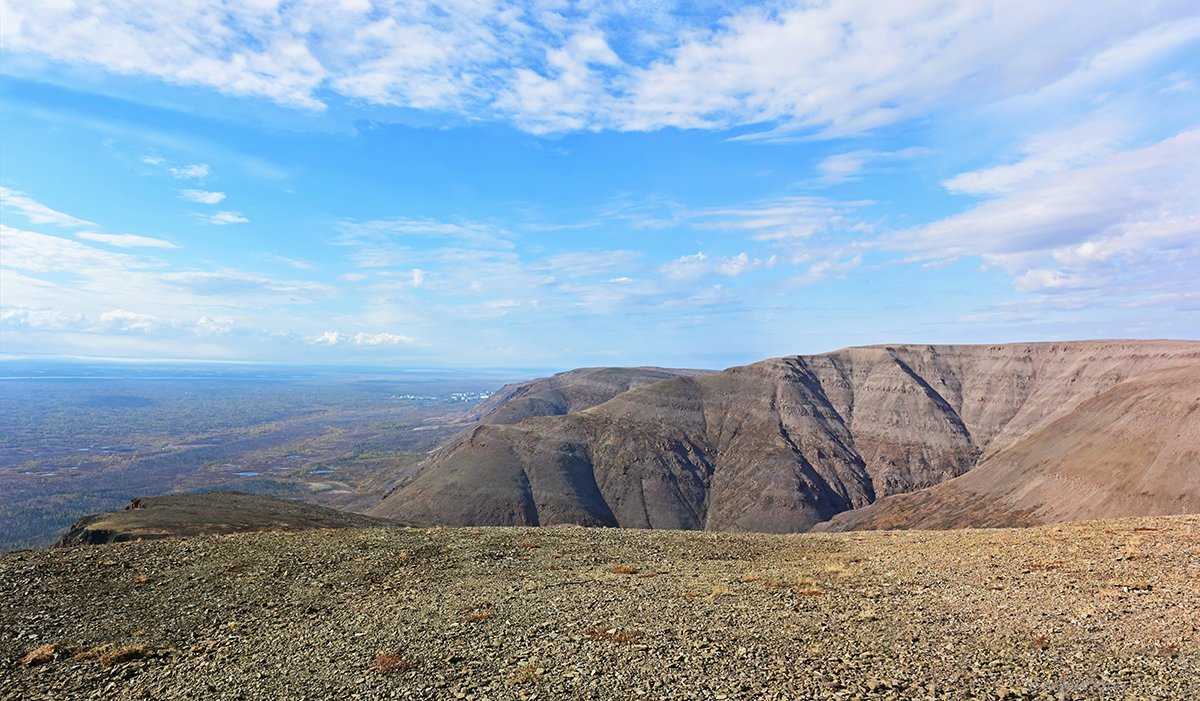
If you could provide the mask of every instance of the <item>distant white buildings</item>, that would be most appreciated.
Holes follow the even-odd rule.
[[[443,395],[417,395],[413,394],[397,395],[393,395],[391,399],[406,401],[445,402],[463,402],[476,403],[490,397],[492,392],[455,392]]]

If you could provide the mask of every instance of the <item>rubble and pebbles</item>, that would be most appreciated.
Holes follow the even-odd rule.
[[[1200,516],[1071,523],[1026,529],[775,535],[578,528],[351,529],[221,535],[0,554],[0,698],[11,699],[327,699],[535,699],[1196,698],[1200,691]]]

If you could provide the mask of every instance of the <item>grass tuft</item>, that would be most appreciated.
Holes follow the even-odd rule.
[[[25,667],[31,667],[36,666],[50,662],[57,658],[62,648],[57,644],[44,644],[29,653],[20,659],[20,664]]]
[[[482,601],[475,604],[463,607],[459,609],[459,613],[465,614],[462,620],[463,623],[477,623],[494,617],[495,613],[491,606],[490,602]]]
[[[147,645],[132,645],[123,647],[101,654],[98,659],[103,664],[109,666],[150,656],[153,652],[152,648]]]
[[[367,666],[367,669],[375,671],[381,674],[388,674],[396,672],[407,671],[413,668],[413,665],[404,660],[402,656],[398,654],[388,653],[382,653],[377,656],[374,661]]]
[[[518,668],[512,675],[512,680],[517,683],[535,683],[539,681],[539,676],[535,668],[530,665],[525,665]]]
[[[644,634],[643,631],[612,628],[606,628],[603,626],[596,626],[582,631],[590,639],[596,641],[603,641],[630,644],[639,642]]]

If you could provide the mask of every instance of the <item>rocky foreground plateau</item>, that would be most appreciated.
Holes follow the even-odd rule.
[[[1200,685],[1200,516],[1162,516],[1009,529],[940,531],[883,531],[784,535],[579,528],[361,528],[214,535],[0,554],[0,699],[307,699],[920,698],[1197,698]]]

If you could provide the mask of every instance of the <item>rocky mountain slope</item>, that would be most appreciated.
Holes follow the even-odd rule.
[[[0,699],[674,699],[1188,699],[1200,695],[1200,577],[1200,521],[1195,517],[1159,517],[1020,529],[774,535],[574,528],[346,529],[220,535],[0,554]]]
[[[828,531],[876,528],[945,528],[1048,522],[1133,515],[1200,513],[1200,364],[1141,373],[1082,403],[1071,412],[1047,423],[982,461],[978,467],[955,479],[918,492],[887,497],[868,506],[841,514],[817,528]]]
[[[482,424],[514,424],[531,417],[563,415],[588,409],[606,401],[625,391],[675,377],[694,377],[715,373],[711,370],[677,369],[654,367],[596,367],[571,370],[548,377],[505,385],[451,424],[457,431],[416,465],[387,475],[383,483],[389,493],[435,462],[462,446],[471,437],[471,429]]]
[[[625,391],[674,377],[693,377],[712,374],[712,370],[673,369],[654,367],[597,367],[575,369],[545,378],[505,385],[471,410],[465,417],[466,421],[493,424],[512,424],[531,417],[569,414],[596,406]]]
[[[277,499],[231,491],[196,495],[171,495],[134,499],[124,510],[97,514],[80,519],[56,542],[57,547],[213,534],[258,531],[295,531],[322,528],[361,528],[403,524],[341,511],[297,501]]]
[[[1198,415],[1181,409],[1194,369],[1200,366],[1200,342],[1148,341],[1086,341],[985,346],[875,346],[769,360],[704,376],[674,378],[625,391],[585,411],[478,426],[372,510],[373,515],[444,524],[535,525],[566,523],[636,527],[780,532],[803,531],[844,512],[872,505],[879,499],[939,485],[987,463],[1007,464],[1014,479],[1025,479],[1063,426],[1076,426],[1077,440],[1084,441],[1097,420],[1071,416],[1080,408],[1093,413],[1104,403],[1087,403],[1113,390],[1120,411],[1138,417],[1166,412],[1179,419],[1175,433],[1144,434],[1143,446],[1176,445],[1176,436],[1193,435]],[[1133,460],[1112,486],[1112,463],[1096,467],[1084,461],[1065,472],[1096,485],[1090,500],[1033,513],[1031,504],[1000,507],[999,523],[1089,516],[1089,503],[1107,503],[1105,515],[1137,513],[1152,503],[1155,514],[1195,510],[1197,464],[1193,453],[1179,446],[1165,449],[1162,464]],[[1179,380],[1145,388],[1140,377],[1178,368]],[[1144,419],[1120,429],[1132,435],[1156,422]],[[1125,499],[1135,484],[1144,485],[1138,501]],[[1059,453],[1074,457],[1079,451],[1064,444]]]

